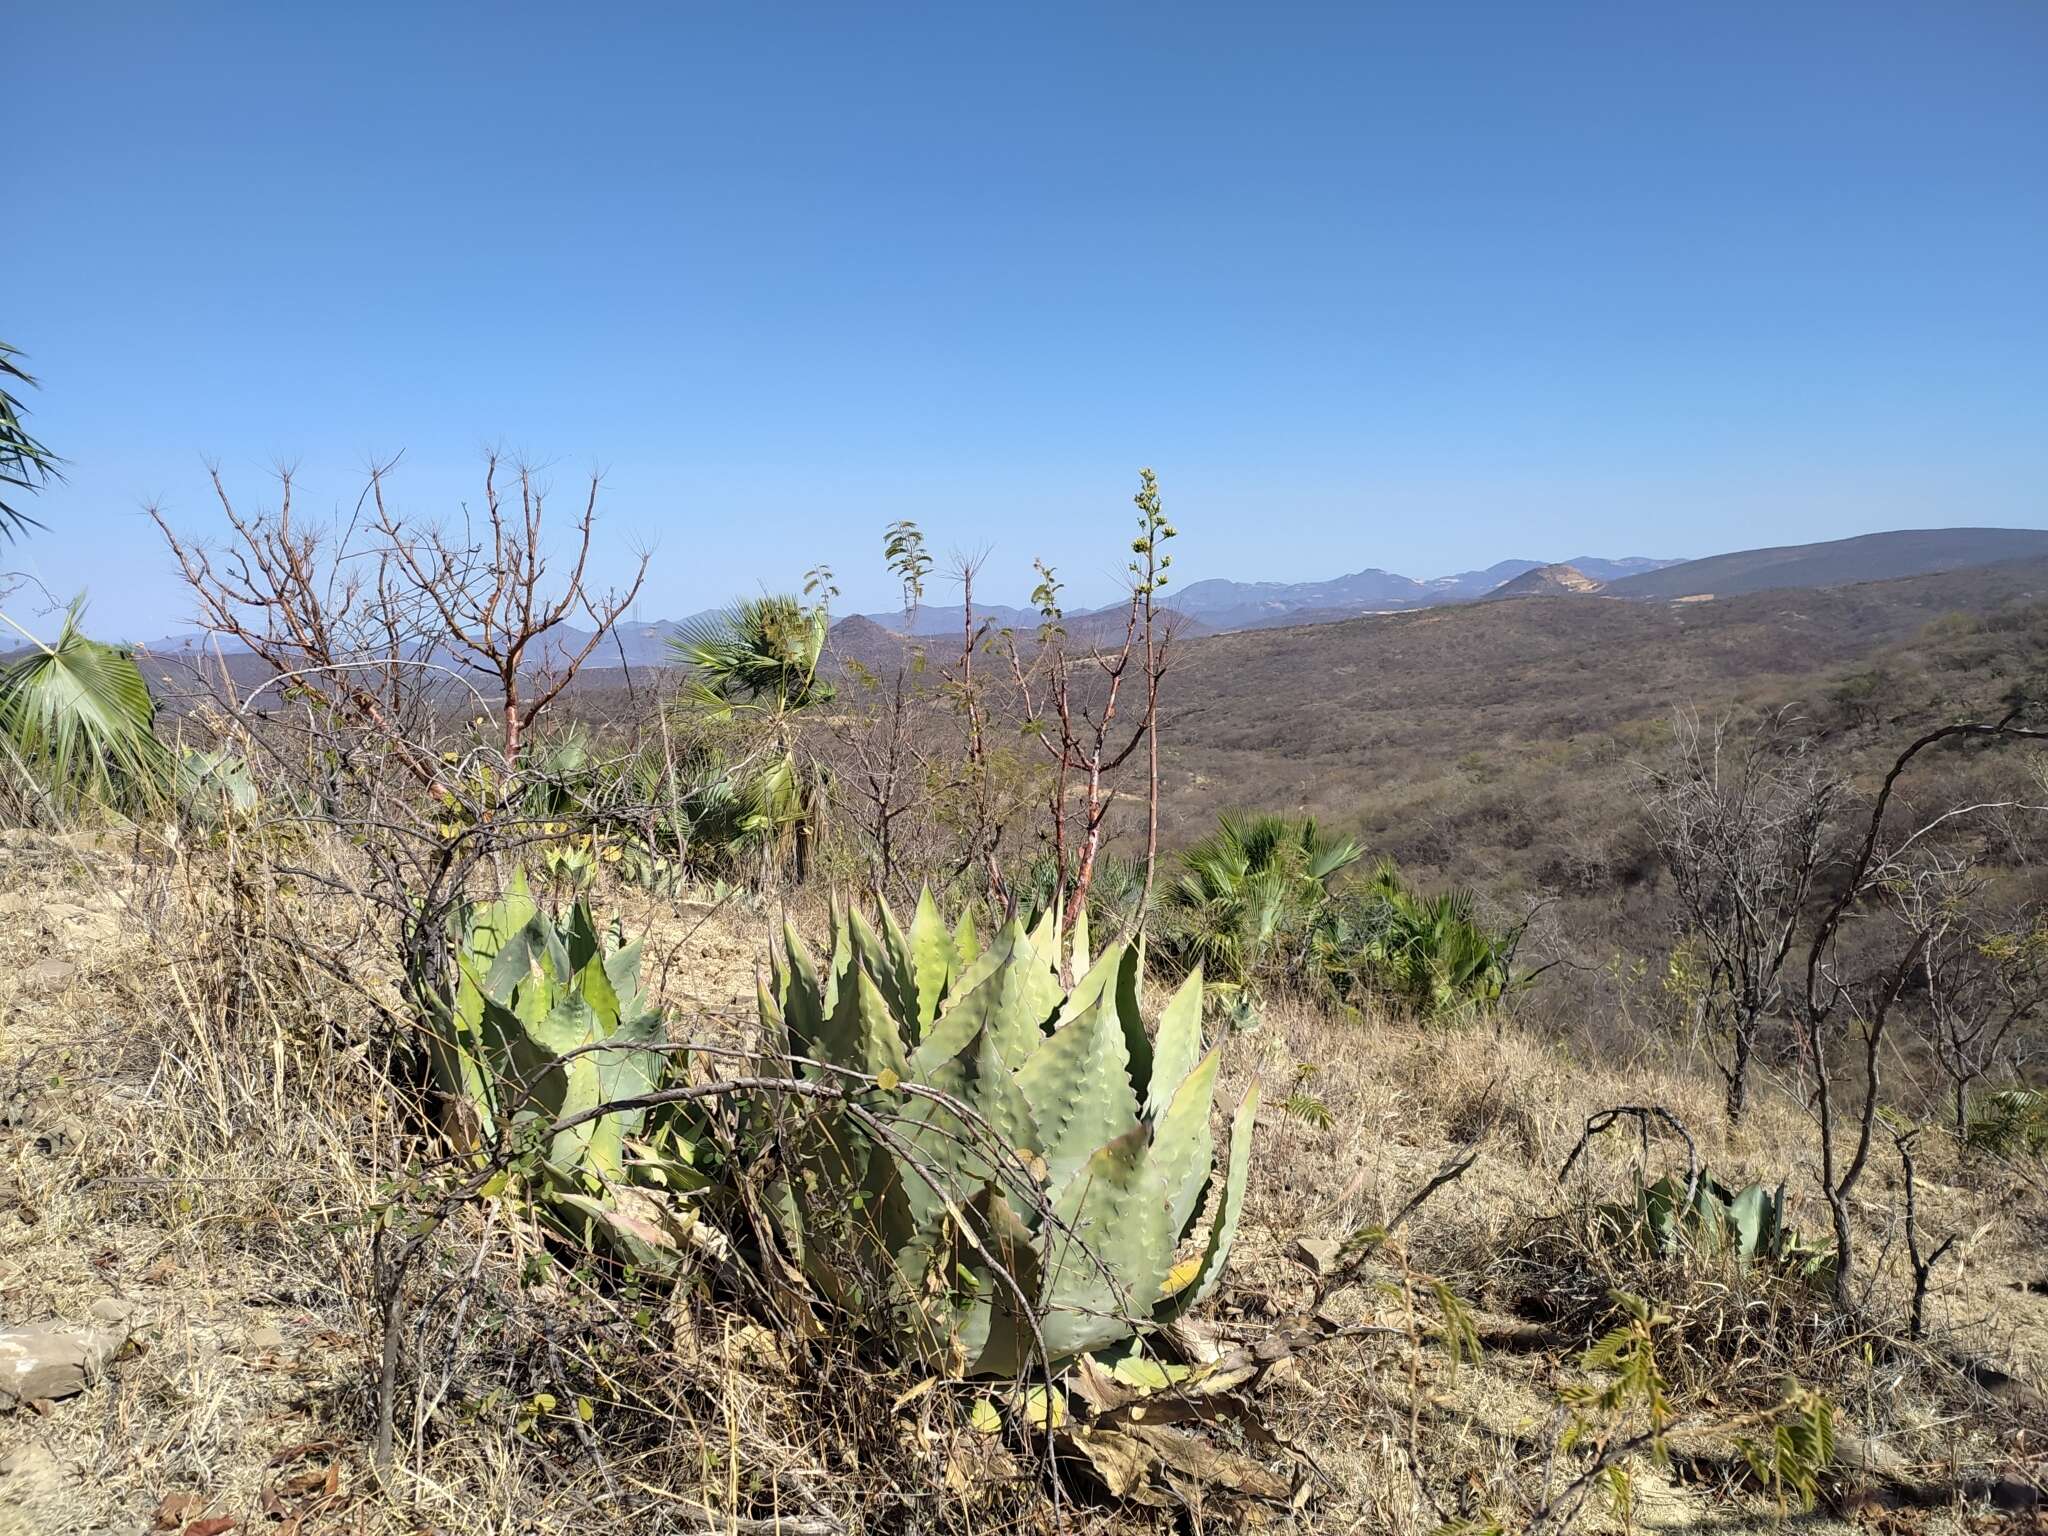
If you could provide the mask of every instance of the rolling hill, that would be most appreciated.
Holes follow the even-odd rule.
[[[1475,884],[1530,879],[1578,842],[1602,846],[1615,834],[1614,805],[1587,784],[1619,779],[1629,759],[1660,738],[1675,706],[1799,701],[1808,717],[1823,722],[1834,687],[1849,673],[1873,684],[1878,704],[1858,704],[1863,719],[1897,692],[1899,716],[1991,706],[2029,661],[2030,612],[2048,616],[2048,559],[1805,592],[1764,591],[1701,604],[1637,603],[1543,596],[1206,637],[1187,645],[1172,683],[1162,751],[1169,770],[1166,822],[1177,830],[1206,828],[1221,809],[1254,805],[1311,813],[1420,869]],[[1964,631],[1988,615],[2012,615],[1938,684],[1915,692],[1914,664],[1883,656],[1947,625]]]
[[[1575,565],[1562,563],[1533,568],[1493,589],[1483,600],[1490,601],[1533,596],[1574,596],[1597,595],[1606,590],[1605,585]]]
[[[1879,532],[1833,541],[1741,551],[1681,563],[1611,581],[1607,590],[1614,596],[1650,599],[1735,595],[1779,588],[1816,588],[1901,578],[2048,556],[2048,531],[2005,528],[1953,528]]]

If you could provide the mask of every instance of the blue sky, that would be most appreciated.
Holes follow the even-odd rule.
[[[31,424],[72,466],[40,508],[51,529],[0,556],[64,592],[89,587],[98,630],[138,638],[176,627],[187,609],[140,505],[155,498],[194,531],[217,528],[202,465],[211,456],[252,504],[273,461],[296,461],[307,507],[351,502],[367,460],[403,450],[406,506],[453,513],[492,441],[551,463],[560,481],[605,468],[608,550],[656,546],[643,617],[682,613],[830,561],[852,606],[887,607],[880,528],[914,516],[938,546],[993,546],[989,595],[1021,601],[1032,555],[1056,561],[1078,598],[1111,595],[1138,465],[1160,470],[1186,577],[1317,578],[1374,564],[1425,577],[1513,556],[1690,554],[1903,526],[2048,523],[2048,11],[2035,0],[1849,3],[1173,5],[94,5],[12,8],[0,116],[11,164],[0,327],[43,380]]]

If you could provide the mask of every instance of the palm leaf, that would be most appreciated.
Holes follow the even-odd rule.
[[[831,698],[831,689],[817,678],[826,635],[826,615],[822,609],[805,607],[798,599],[781,594],[739,600],[728,608],[679,627],[668,643],[676,659],[695,673],[689,692],[693,702],[712,711],[730,713],[737,705],[767,705],[778,714]]]
[[[169,771],[168,758],[152,733],[155,704],[130,651],[89,639],[78,627],[83,603],[73,602],[55,644],[42,645],[0,671],[0,737],[17,765],[40,787],[63,797],[90,796],[108,803],[137,795],[153,801],[165,793]]]
[[[15,538],[42,524],[6,499],[13,489],[37,491],[52,478],[61,478],[59,459],[25,430],[22,408],[8,387],[10,381],[33,387],[36,381],[13,360],[21,355],[16,349],[0,341],[0,536]]]

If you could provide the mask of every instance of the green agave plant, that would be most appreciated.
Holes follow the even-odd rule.
[[[178,807],[188,820],[201,827],[213,828],[251,816],[259,805],[259,793],[245,760],[228,749],[204,750],[186,746],[176,760],[173,776]]]
[[[685,1216],[639,1187],[696,1188],[690,1140],[672,1124],[649,1127],[645,1111],[614,1112],[547,1135],[546,1129],[581,1112],[655,1090],[671,1071],[663,1019],[649,1007],[639,982],[640,945],[600,931],[587,904],[579,901],[559,926],[539,909],[518,878],[503,900],[467,906],[453,921],[454,988],[416,987],[428,1025],[426,1044],[436,1086],[455,1111],[457,1140],[486,1145],[501,1133],[543,1135],[528,1183],[551,1222],[589,1244],[603,1244],[642,1269],[671,1268]]]
[[[759,999],[766,1040],[815,1079],[845,1084],[848,1071],[875,1083],[845,1103],[785,1118],[779,1135],[789,1174],[777,1197],[787,1241],[826,1297],[895,1337],[906,1350],[957,1374],[1011,1376],[1115,1343],[1192,1308],[1218,1285],[1238,1223],[1248,1169],[1256,1089],[1238,1106],[1220,1179],[1209,1120],[1219,1053],[1203,1051],[1199,972],[1168,1001],[1152,1039],[1139,1015],[1143,944],[1115,944],[1090,961],[1084,923],[1076,926],[1066,958],[1077,983],[1063,987],[1057,923],[1008,924],[983,948],[969,920],[949,929],[926,891],[906,929],[884,907],[879,932],[856,912],[835,912],[832,955],[822,970],[791,927]],[[1207,1206],[1212,1216],[1201,1250],[1179,1259]]]
[[[1633,1242],[1658,1259],[1671,1259],[1689,1252],[1712,1258],[1729,1258],[1742,1267],[1758,1261],[1791,1271],[1811,1280],[1832,1274],[1833,1250],[1812,1247],[1785,1221],[1785,1185],[1769,1190],[1755,1183],[1735,1192],[1702,1170],[1688,1202],[1686,1180],[1667,1175],[1639,1190],[1633,1203],[1603,1205],[1597,1210],[1601,1224],[1610,1236]]]

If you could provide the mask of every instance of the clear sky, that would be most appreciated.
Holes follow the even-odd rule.
[[[1155,464],[1179,526],[1181,575],[1306,580],[1373,565],[1426,577],[1510,557],[1700,553],[1903,526],[2048,523],[2048,9],[2040,0],[1110,4],[25,4],[0,21],[0,141],[8,146],[0,328],[44,381],[30,424],[72,467],[39,508],[51,529],[0,555],[62,591],[90,588],[96,629],[137,639],[178,627],[186,609],[140,504],[209,530],[206,457],[253,503],[274,460],[296,461],[308,506],[352,501],[364,462],[403,449],[408,506],[453,512],[490,441],[551,461],[560,480],[604,467],[611,547],[657,546],[643,618],[683,613],[831,562],[855,607],[888,607],[880,527],[914,516],[938,545],[993,545],[992,596],[1020,602],[1034,553],[1056,561],[1080,598],[1110,596],[1137,467]]]

